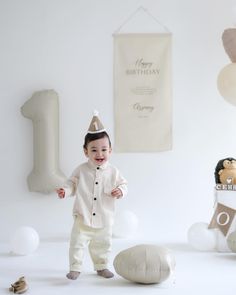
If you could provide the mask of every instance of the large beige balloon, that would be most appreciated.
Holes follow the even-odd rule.
[[[55,190],[56,187],[62,186],[66,179],[65,175],[61,171],[59,167],[59,101],[57,93],[53,90],[44,90],[33,93],[32,97],[21,107],[21,112],[23,116],[31,120],[33,124],[33,168],[27,179],[28,185],[30,191],[45,193],[49,193]]]
[[[236,63],[231,63],[224,67],[220,72],[218,76],[217,83],[218,89],[223,98],[225,98],[225,100],[234,105],[236,105]]]
[[[230,59],[233,63],[236,62],[236,28],[229,28],[225,30],[224,31],[222,35],[222,39],[224,48]]]

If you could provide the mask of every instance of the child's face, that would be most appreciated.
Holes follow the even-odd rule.
[[[107,162],[111,153],[111,148],[109,145],[109,141],[107,137],[106,137],[99,139],[89,142],[86,149],[84,149],[84,152],[87,158],[89,158],[94,164],[99,166]]]

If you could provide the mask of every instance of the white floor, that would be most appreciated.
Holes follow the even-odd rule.
[[[124,279],[116,274],[114,278],[110,279],[105,279],[97,276],[93,270],[90,259],[87,252],[85,259],[84,271],[77,281],[71,281],[66,279],[65,275],[67,271],[68,259],[68,243],[62,239],[57,241],[47,241],[41,242],[39,247],[35,253],[27,256],[18,256],[10,254],[8,244],[0,244],[0,294],[10,294],[8,289],[11,283],[15,281],[21,276],[25,276],[29,285],[29,289],[26,294],[42,295],[95,294],[109,295],[120,294],[143,294],[147,295],[152,294],[164,295],[174,294],[185,295],[201,294],[228,295],[235,294],[236,290],[236,254],[232,253],[218,253],[212,252],[208,253],[198,252],[190,248],[187,244],[181,242],[157,243],[160,245],[165,246],[172,250],[176,260],[176,269],[174,275],[162,284],[144,285],[132,283]],[[114,271],[112,264],[114,257],[122,250],[135,245],[148,242],[130,240],[114,239],[112,252],[110,269]]]

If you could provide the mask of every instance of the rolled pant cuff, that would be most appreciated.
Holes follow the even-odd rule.
[[[79,267],[72,266],[71,268],[70,266],[70,271],[82,272],[81,271],[83,270],[81,269],[83,268]]]

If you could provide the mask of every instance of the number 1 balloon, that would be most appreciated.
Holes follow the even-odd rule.
[[[59,168],[59,101],[57,93],[53,90],[44,90],[33,93],[32,97],[28,100],[25,103],[21,108],[21,112],[23,116],[31,120],[33,124],[33,168],[27,179],[29,190],[34,192],[49,193],[55,190],[55,188],[60,186],[65,182],[66,178]]]

